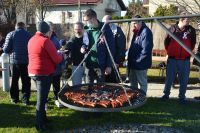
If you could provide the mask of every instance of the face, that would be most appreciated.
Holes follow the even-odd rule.
[[[182,20],[183,26],[185,26],[189,25],[189,19],[187,18],[185,18]]]
[[[139,30],[141,27],[141,22],[138,22],[134,21],[131,23],[133,32],[138,31],[139,31]]]
[[[84,31],[82,27],[80,25],[76,24],[74,26],[74,31],[75,35],[77,38],[81,38],[83,35]]]
[[[89,16],[84,16],[83,20],[86,25],[91,28],[95,27],[94,26],[94,19],[92,18],[87,17]]]

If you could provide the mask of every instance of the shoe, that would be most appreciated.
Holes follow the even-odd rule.
[[[164,94],[161,98],[161,100],[168,100],[169,98],[169,96],[165,95]]]
[[[194,97],[195,100],[200,100],[200,96],[198,97]]]
[[[184,105],[187,104],[187,100],[185,99],[181,99],[183,98],[179,99],[179,103]]]
[[[55,100],[55,105],[59,108],[65,107],[57,100]]]
[[[20,100],[11,99],[11,103],[13,104],[17,104],[19,101]]]
[[[21,102],[26,106],[29,106],[30,104],[29,100]]]
[[[38,130],[42,131],[47,129],[46,125],[44,124],[40,124],[35,126],[37,130]]]

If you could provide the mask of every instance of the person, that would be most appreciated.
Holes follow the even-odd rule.
[[[112,31],[115,42],[115,52],[114,59],[116,64],[117,70],[115,70],[113,66],[112,71],[110,75],[106,75],[105,77],[105,81],[107,82],[114,83],[118,83],[119,81],[119,79],[116,71],[119,71],[119,66],[122,65],[125,59],[126,43],[126,38],[121,28],[113,23],[110,23],[109,25]],[[106,22],[113,19],[112,18],[110,15],[105,15],[102,20],[102,22]]]
[[[55,105],[60,108],[60,107],[64,107],[63,106],[58,100],[58,93],[60,90],[60,84],[62,72],[62,62],[59,64],[57,64],[56,69],[53,75],[52,80],[53,89],[55,102]],[[50,30],[50,39],[53,43],[58,51],[59,49],[60,51],[61,47],[59,41],[55,32],[54,24],[50,21],[47,21],[48,26],[49,24]]]
[[[115,54],[114,40],[112,32],[109,26],[110,25],[105,25],[104,29],[102,34],[101,29],[104,23],[100,22],[97,18],[96,12],[94,10],[90,9],[88,9],[85,13],[83,19],[83,20],[86,24],[87,25],[86,30],[88,34],[89,42],[88,49],[91,51],[86,60],[86,82],[89,83],[94,83],[95,80],[97,80],[97,82],[104,82],[105,80],[105,75],[109,75],[111,72],[112,66],[112,62],[106,46],[106,42],[104,41],[107,41],[108,46],[111,52],[112,56]],[[103,35],[106,39],[106,40],[100,35],[105,34]]]
[[[45,106],[50,88],[52,80],[52,77],[55,71],[56,67],[56,65],[60,63],[63,59],[63,56],[58,53],[56,48],[52,41],[49,39],[51,34],[49,25],[44,21],[39,21],[36,26],[37,31],[33,37],[29,40],[28,45],[28,55],[29,59],[28,70],[29,75],[34,81],[36,85],[37,90],[37,94],[36,115],[36,129],[38,130],[42,130],[46,129],[47,118],[46,115]]]
[[[134,88],[138,88],[138,82],[140,86],[139,90],[140,89],[143,90],[143,91],[146,95],[147,91],[148,84],[147,81],[147,72],[150,67],[151,67],[152,63],[152,56],[153,40],[153,36],[151,31],[146,25],[143,21],[133,21],[132,24],[134,34],[132,38],[131,45],[129,49],[128,56],[128,65],[129,77],[130,85]],[[141,16],[137,15],[132,18],[141,18]]]
[[[78,66],[84,58],[84,56],[86,52],[87,46],[89,42],[84,40],[84,24],[81,22],[76,22],[74,25],[74,36],[70,39],[66,45],[66,49],[70,52],[71,58],[72,68],[72,72],[74,75],[72,77],[72,85],[77,85],[82,84],[82,79],[85,73],[85,68],[83,64],[77,69]],[[74,72],[76,69],[76,72],[74,73]]]
[[[200,62],[199,62],[195,59],[193,59],[193,65],[196,65],[198,68],[200,73]],[[200,59],[200,41],[197,49],[196,54]],[[200,31],[200,19],[197,23],[197,26]],[[200,100],[200,96],[196,96],[198,97],[193,97],[195,98],[193,99]]]
[[[0,56],[3,52],[3,45],[5,41],[5,37],[4,39],[2,32],[0,32]]]
[[[161,99],[164,100],[170,99],[169,98],[171,87],[177,73],[179,80],[180,84],[179,93],[179,101],[181,104],[185,104],[187,102],[186,99],[185,95],[188,82],[189,78],[190,68],[190,54],[175,41],[171,36],[167,35],[164,41],[165,48],[167,52],[168,57],[167,61],[166,74],[166,78],[164,90],[163,92],[164,94]],[[169,29],[172,33],[188,47],[191,51],[194,49],[196,42],[196,34],[195,29],[191,26],[189,24],[189,19],[187,18],[180,18],[177,24],[171,26]],[[183,15],[187,15],[187,13],[186,12],[183,12],[179,15],[185,16]]]
[[[11,72],[12,70],[12,80],[11,84],[10,91],[11,102],[15,104],[19,102],[19,89],[18,82],[20,77],[21,77],[22,87],[22,101],[25,105],[29,105],[30,103],[29,101],[30,97],[30,93],[31,83],[30,78],[28,75],[28,68],[27,70],[28,62],[28,52],[27,48],[28,42],[31,37],[31,35],[27,30],[26,32],[26,27],[24,23],[22,22],[18,22],[17,24],[16,22],[15,30],[7,34],[3,48],[3,52],[6,53],[11,54],[10,59],[11,64],[12,62]]]

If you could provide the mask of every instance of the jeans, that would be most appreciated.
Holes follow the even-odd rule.
[[[91,68],[87,69],[87,67],[85,73],[86,71],[86,83],[94,83],[95,78],[97,81],[98,82],[104,82],[105,80],[105,70],[103,70],[99,68]]]
[[[189,59],[181,60],[177,60],[172,58],[168,58],[167,62],[166,73],[166,79],[165,83],[164,94],[167,96],[171,95],[170,94],[171,87],[176,75],[177,74],[178,74],[178,78],[180,83],[179,94],[179,98],[181,99],[185,99],[185,95],[188,82],[189,78],[190,68],[190,61]]]
[[[12,67],[12,79],[10,91],[10,95],[13,101],[19,101],[19,87],[18,82],[20,77],[21,77],[22,87],[22,101],[25,102],[29,102],[30,95],[31,81],[30,76],[29,78],[28,73],[27,64],[13,64]]]
[[[44,125],[45,123],[46,117],[45,104],[47,101],[47,99],[50,88],[52,80],[52,76],[33,76],[31,77],[35,82],[37,90],[37,96],[36,113],[36,124],[39,125]]]
[[[75,73],[74,74],[75,69],[79,66],[72,66],[72,73],[74,73],[73,77],[72,78],[72,85],[77,85],[82,84],[82,79],[85,73],[85,68],[82,66],[81,66],[77,69]]]
[[[53,89],[54,95],[55,100],[58,100],[58,93],[60,90],[60,84],[61,74],[56,74],[58,75],[53,75],[52,80]]]
[[[138,88],[138,82],[140,86],[140,89],[144,91],[146,94],[147,90],[147,70],[140,70],[130,69],[129,76],[130,83],[133,88]]]

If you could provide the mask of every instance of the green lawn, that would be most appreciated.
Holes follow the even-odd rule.
[[[150,124],[154,124],[163,126],[167,126],[179,129],[181,129],[186,132],[191,133],[198,133],[200,130],[200,107],[199,103],[190,102],[186,105],[180,105],[177,100],[170,100],[166,102],[161,101],[155,98],[148,98],[148,99],[144,106],[133,110],[115,113],[108,113],[104,114],[101,118],[97,119],[98,118],[92,118],[88,120],[85,120],[80,112],[65,108],[60,109],[55,106],[53,99],[50,99],[47,114],[51,121],[47,133],[52,132],[57,132],[64,131],[71,128],[81,127],[89,125],[99,125],[109,123],[116,124],[135,123]],[[27,107],[21,104],[20,103],[16,105],[10,104],[10,99],[8,93],[4,92],[0,88],[0,133],[34,133],[38,131],[34,128],[35,116],[36,92],[32,92],[31,99],[31,104],[33,105]],[[50,98],[53,97],[52,91],[49,96]]]

